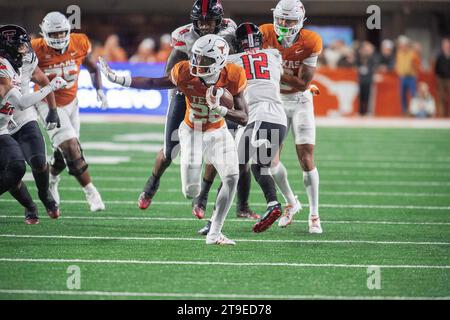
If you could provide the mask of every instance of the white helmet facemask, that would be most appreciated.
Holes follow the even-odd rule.
[[[218,81],[221,71],[225,65],[229,52],[229,44],[221,37],[213,34],[209,34],[200,38],[194,43],[190,60],[190,74],[200,78],[208,84],[213,84]]]
[[[281,0],[273,10],[274,23],[274,29],[279,38],[278,39],[280,42],[284,40],[286,43],[291,44],[294,42],[298,34],[302,28],[305,20],[305,10],[303,4],[298,0]]]
[[[69,22],[67,18],[62,14],[58,12],[49,12],[44,18],[40,25],[41,29],[41,33],[45,41],[49,47],[59,50],[65,51],[69,44],[70,40],[70,33],[71,27]],[[61,32],[65,32],[64,37],[60,38],[61,37],[56,38],[49,36],[53,33],[59,33]]]

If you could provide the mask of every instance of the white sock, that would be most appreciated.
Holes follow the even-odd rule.
[[[294,194],[289,184],[287,171],[283,164],[280,161],[277,166],[271,167],[270,170],[271,174],[280,190],[287,204],[293,205],[296,203],[296,199]]]
[[[267,204],[267,208],[269,208],[269,207],[277,205],[279,203],[276,201],[272,201]]]
[[[91,181],[89,184],[88,184],[84,187],[83,188],[83,192],[84,190],[85,194],[91,194],[95,192],[96,192],[96,188],[95,187],[92,183]]]
[[[210,230],[207,236],[213,238],[220,235],[226,217],[233,202],[236,191],[238,180],[238,175],[234,175],[226,177],[222,180],[222,186],[218,194],[215,205],[216,209],[213,215]]]
[[[319,215],[318,208],[319,210],[319,176],[317,168],[315,168],[309,172],[303,171],[303,178],[308,198],[309,203],[310,217]]]
[[[59,175],[56,175],[56,176],[50,173],[49,176],[49,181],[52,183],[56,183],[58,182],[60,178],[59,179]]]

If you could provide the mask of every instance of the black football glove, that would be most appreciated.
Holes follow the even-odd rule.
[[[57,109],[49,109],[48,116],[47,114],[46,121],[46,129],[48,130],[52,130],[56,128],[60,128],[61,127],[60,122],[59,115],[58,117]]]

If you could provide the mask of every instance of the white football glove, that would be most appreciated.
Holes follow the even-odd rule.
[[[108,107],[108,102],[107,97],[102,89],[98,89],[97,92],[97,99],[100,103],[101,101],[101,108],[102,110],[106,110]]]
[[[121,86],[130,87],[131,83],[131,77],[129,76],[118,76],[110,67],[105,60],[101,57],[99,57],[99,63],[101,72],[106,76],[108,80],[114,83],[121,85]]]
[[[221,106],[220,105],[220,100],[224,93],[224,92],[223,88],[218,88],[216,92],[216,95],[213,94],[213,86],[212,86],[207,89],[206,95],[206,99],[209,109],[213,112],[222,116],[223,117],[227,114],[228,110],[228,108]]]
[[[60,77],[56,77],[49,83],[49,87],[50,86],[52,91],[56,91],[60,89],[64,88],[67,86],[67,82],[62,78]]]

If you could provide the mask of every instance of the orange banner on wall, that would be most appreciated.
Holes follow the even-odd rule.
[[[314,98],[315,115],[319,116],[350,116],[358,113],[359,103],[359,87],[357,70],[353,68],[346,68],[332,69],[323,67],[318,69],[314,78],[313,83],[319,87],[320,91],[320,95]],[[377,73],[374,78],[371,95],[371,109],[375,116],[390,117],[397,117],[402,115],[401,108],[400,81],[399,77],[393,72],[387,72],[385,73]],[[434,74],[430,73],[421,73],[418,78],[418,82],[421,81],[428,83],[432,94],[436,99],[436,80]]]

